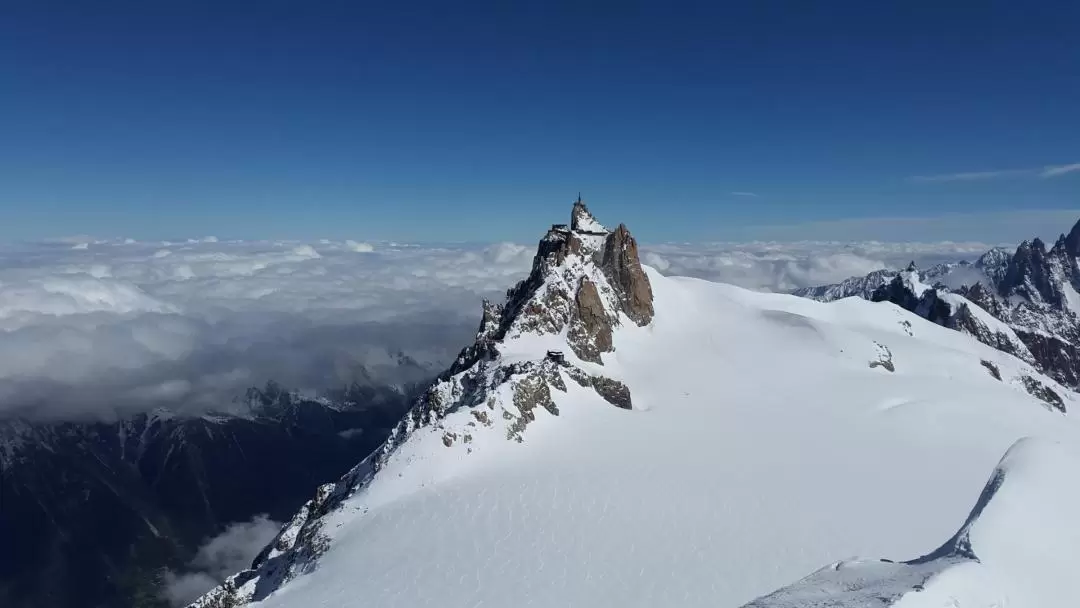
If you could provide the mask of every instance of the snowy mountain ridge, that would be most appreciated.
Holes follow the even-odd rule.
[[[897,271],[877,271],[864,277],[854,277],[837,284],[799,290],[792,293],[821,301],[832,301],[847,297],[891,301],[932,321],[970,334],[978,340],[1033,363],[1041,370],[1072,390],[1080,390],[1080,228],[1079,221],[1067,235],[1063,233],[1050,249],[1038,238],[1020,243],[1013,254],[1000,248],[990,250],[973,263],[939,265],[925,271],[916,271],[919,285],[907,284]]]
[[[954,531],[988,471],[1021,436],[1077,438],[1069,410],[1075,396],[1027,362],[891,304],[850,298],[827,304],[787,295],[760,293],[694,279],[665,277],[639,264],[636,243],[624,226],[607,232],[578,201],[569,226],[555,224],[540,241],[530,276],[509,291],[503,305],[485,303],[477,338],[415,404],[384,444],[336,483],[323,485],[251,566],[193,604],[196,608],[336,606],[707,606],[742,605],[845,555],[915,555]]]
[[[580,199],[573,206],[570,225],[554,224],[540,242],[529,276],[509,290],[502,305],[484,301],[482,319],[474,344],[464,349],[450,368],[437,379],[391,434],[384,445],[335,484],[324,485],[313,500],[284,527],[278,539],[256,561],[254,570],[239,575],[193,606],[212,606],[223,597],[254,599],[310,568],[322,545],[320,517],[339,506],[342,500],[369,481],[419,428],[437,427],[446,448],[459,444],[470,454],[477,434],[490,431],[521,443],[527,426],[536,419],[538,406],[554,417],[560,415],[550,391],[567,392],[567,379],[620,409],[632,408],[631,393],[624,384],[597,371],[605,364],[601,355],[612,352],[612,331],[625,324],[648,325],[654,313],[650,283],[639,262],[636,242],[623,224],[610,232],[595,219]],[[544,354],[540,360],[518,355],[506,347],[519,340],[527,343],[526,352]],[[470,410],[469,415],[447,418],[458,410]]]

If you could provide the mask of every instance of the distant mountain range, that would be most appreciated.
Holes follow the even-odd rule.
[[[1049,376],[1073,390],[1080,388],[1080,227],[1079,221],[1068,234],[1062,234],[1050,248],[1038,238],[1022,242],[1013,252],[999,248],[992,249],[972,263],[941,264],[921,271],[912,264],[904,270],[879,270],[862,277],[854,277],[836,284],[797,290],[793,294],[826,302],[848,297],[892,302],[933,322],[969,334],[980,341],[1035,365]]]
[[[164,409],[112,422],[35,421],[9,418],[0,421],[0,604],[6,608],[147,608],[167,605],[161,594],[164,570],[184,568],[204,540],[221,532],[228,525],[264,513],[277,520],[287,519],[319,484],[337,476],[381,444],[411,402],[413,389],[355,385],[319,399],[303,398],[272,383],[262,389],[249,389],[243,414],[176,415]]]

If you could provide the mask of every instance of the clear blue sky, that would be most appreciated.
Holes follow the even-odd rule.
[[[1046,170],[1080,161],[1080,2],[809,2],[487,2],[71,1],[28,0],[0,3],[0,239],[34,238],[78,233],[153,238],[207,234],[222,236],[449,240],[534,239],[547,221],[562,218],[579,189],[603,219],[626,221],[644,241],[767,237],[758,227],[875,218],[1080,208],[1080,171]],[[888,222],[874,222],[878,235],[852,229],[851,238],[890,237]]]

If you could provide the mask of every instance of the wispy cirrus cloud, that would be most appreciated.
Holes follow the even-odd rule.
[[[733,196],[746,197],[751,197],[755,198],[759,197],[759,194],[753,192],[745,191],[732,191],[728,193]]]
[[[1080,163],[1074,163],[1070,164],[1045,167],[1040,174],[1040,177],[1048,178],[1051,177],[1055,177],[1075,172],[1080,172]]]
[[[960,181],[979,181],[1014,177],[1051,178],[1060,176],[1075,172],[1080,172],[1080,162],[1061,165],[1050,165],[1037,168],[1011,169],[984,171],[974,171],[943,174],[913,176],[908,178],[908,181],[915,183],[955,182]]]

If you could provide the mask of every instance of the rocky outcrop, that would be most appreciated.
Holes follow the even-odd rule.
[[[1007,298],[1016,295],[1033,302],[1045,302],[1053,306],[1060,306],[1062,302],[1062,295],[1052,276],[1045,244],[1037,238],[1032,241],[1022,242],[1006,268],[1005,275],[999,286],[1000,295]]]
[[[648,279],[640,263],[636,241],[630,234],[625,225],[620,224],[616,230],[607,236],[604,247],[601,268],[616,289],[620,300],[621,310],[639,326],[648,325],[654,314],[652,289]]]
[[[592,379],[592,386],[600,396],[608,402],[617,407],[628,410],[632,408],[631,394],[627,386],[621,382],[600,376],[594,376]]]
[[[594,283],[584,276],[579,285],[575,299],[575,304],[568,333],[568,341],[577,356],[583,360],[603,364],[599,354],[613,350],[613,323],[605,310],[598,291]]]
[[[505,304],[499,305],[485,301],[476,343],[462,351],[455,372],[470,366],[488,353],[483,345],[513,338],[522,333],[557,334],[566,329],[571,349],[580,359],[602,364],[601,354],[613,350],[612,335],[621,322],[620,313],[639,326],[648,325],[654,314],[652,288],[639,260],[637,242],[623,224],[610,233],[593,216],[580,198],[573,206],[570,225],[554,225],[539,242],[529,276],[508,291]]]
[[[1035,378],[1030,376],[1022,376],[1022,382],[1024,387],[1028,393],[1044,402],[1053,408],[1063,413],[1066,411],[1063,400],[1058,394],[1049,387]]]

